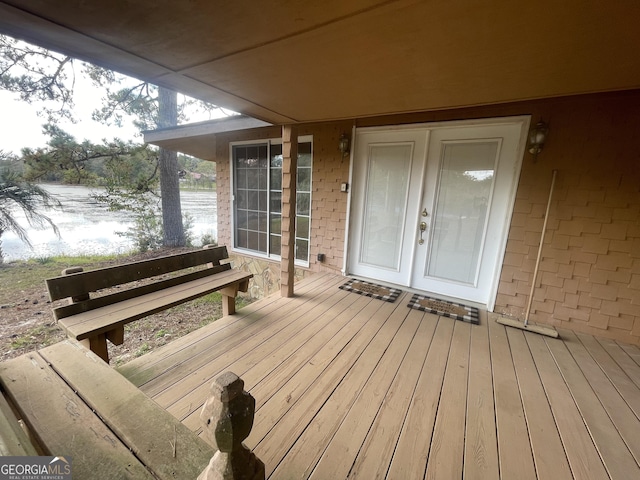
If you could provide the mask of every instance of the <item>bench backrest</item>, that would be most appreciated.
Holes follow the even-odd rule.
[[[177,254],[84,272],[73,273],[45,280],[51,301],[67,298],[75,299],[75,303],[57,308],[53,311],[56,319],[64,318],[78,313],[139,296],[230,269],[230,264],[221,264],[220,261],[228,258],[226,246],[221,246]],[[89,293],[108,288],[175,272],[204,265],[209,267],[204,269],[117,292],[106,296],[89,299]]]

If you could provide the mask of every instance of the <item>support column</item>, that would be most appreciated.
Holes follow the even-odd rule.
[[[281,261],[281,296],[286,297],[292,297],[294,293],[295,251],[295,226],[296,204],[296,180],[298,149],[298,130],[296,125],[282,125],[282,140],[283,162],[282,171],[283,177],[282,188]]]

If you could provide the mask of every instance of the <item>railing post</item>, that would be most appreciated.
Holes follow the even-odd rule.
[[[244,382],[236,375],[230,372],[226,372],[217,378],[213,383],[211,389],[211,395],[205,403],[200,416],[205,434],[218,450],[214,455],[205,470],[199,475],[198,480],[265,480],[265,465],[242,442],[249,436],[253,423],[255,411],[255,399],[247,392],[243,390]]]

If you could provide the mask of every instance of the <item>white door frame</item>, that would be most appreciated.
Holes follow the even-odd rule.
[[[500,275],[506,249],[506,246],[516,195],[531,117],[529,115],[456,121],[436,122],[402,125],[393,125],[373,127],[354,128],[352,135],[352,144],[349,185],[353,185],[354,179],[354,169],[356,136],[358,132],[372,133],[422,129],[428,130],[437,128],[509,125],[520,125],[520,135],[512,175],[505,214],[504,228],[500,235],[498,254],[496,258],[496,263],[493,267],[494,273],[491,283],[490,292],[487,304],[487,309],[492,312],[495,304]],[[350,187],[347,209],[347,225],[345,235],[344,273],[349,275],[351,262],[354,260],[350,252],[350,245],[353,240],[352,236],[354,215],[360,215],[360,212],[352,212],[354,189]],[[412,257],[415,253],[409,252]]]

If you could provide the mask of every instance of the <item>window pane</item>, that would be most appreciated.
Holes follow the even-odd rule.
[[[303,192],[309,192],[311,189],[311,168],[300,168],[300,166],[297,170],[297,190]]]
[[[280,234],[281,232],[281,215],[279,214],[272,214],[270,215],[271,219],[270,230],[272,234]]]
[[[466,284],[475,285],[480,265],[481,253],[480,248],[484,243],[481,239],[485,233],[490,212],[488,208],[494,187],[494,173],[499,147],[496,141],[477,143],[445,144],[440,173],[440,185],[434,215],[432,219],[432,243],[427,275]]]
[[[298,145],[298,166],[309,167],[311,166],[312,158],[312,146],[311,142],[305,142]]]
[[[237,187],[239,188],[246,189],[247,187],[246,169],[244,168],[240,168],[236,170],[236,177]]]
[[[302,238],[309,239],[309,217],[303,216],[297,216],[296,221],[297,225],[296,226],[296,237]]]
[[[405,211],[409,190],[409,174],[413,144],[398,144],[392,145],[377,145],[371,147],[368,168],[366,199],[363,215],[364,221],[360,262],[366,264],[398,271],[401,253],[402,226],[405,216]]]
[[[297,196],[296,206],[296,210],[298,215],[310,215],[310,193],[298,193]]]
[[[239,248],[247,248],[247,232],[244,230],[238,230],[237,232],[236,239],[237,237],[237,242],[236,246]]]
[[[267,151],[268,151],[267,145],[263,145],[258,147],[258,167],[262,170],[266,170],[268,167]]]
[[[248,209],[253,210],[258,210],[259,208],[259,192],[257,191],[249,191],[248,194]]]
[[[266,168],[264,169],[259,170],[258,181],[258,188],[262,190],[266,190],[267,188],[267,172]]]
[[[259,231],[263,232],[267,232],[267,214],[262,212],[261,211],[258,215],[259,221],[259,225],[258,227]]]
[[[276,213],[281,213],[281,207],[282,195],[281,193],[271,192],[271,212]]]
[[[258,207],[260,211],[267,212],[268,208],[267,200],[268,194],[267,190],[262,190],[258,192],[259,203],[259,207]]]
[[[248,211],[247,216],[248,221],[247,228],[250,230],[257,231],[261,230],[259,228],[259,214],[258,212]]]
[[[272,144],[271,147],[271,167],[282,167],[282,163],[283,159],[282,154],[282,145],[280,144]]]
[[[270,238],[270,253],[273,255],[280,255],[281,253],[281,239],[280,235],[271,235]]]
[[[252,189],[258,189],[259,187],[259,176],[260,170],[258,169],[247,169],[247,188]]]
[[[266,252],[268,251],[267,247],[267,234],[265,233],[259,233],[258,236],[259,246],[258,250],[261,251]]]
[[[296,239],[296,250],[295,257],[297,260],[308,261],[309,242],[306,240]]]
[[[238,209],[246,209],[248,206],[247,190],[242,190],[238,189],[236,193],[236,204]]]
[[[250,231],[248,233],[248,243],[247,248],[257,251],[261,251],[259,249],[259,236],[258,232],[254,232]]]
[[[273,191],[277,191],[282,190],[282,169],[280,168],[272,168],[271,171],[271,184],[270,189]]]
[[[236,224],[238,229],[248,229],[247,212],[243,210],[239,210],[236,215]]]

